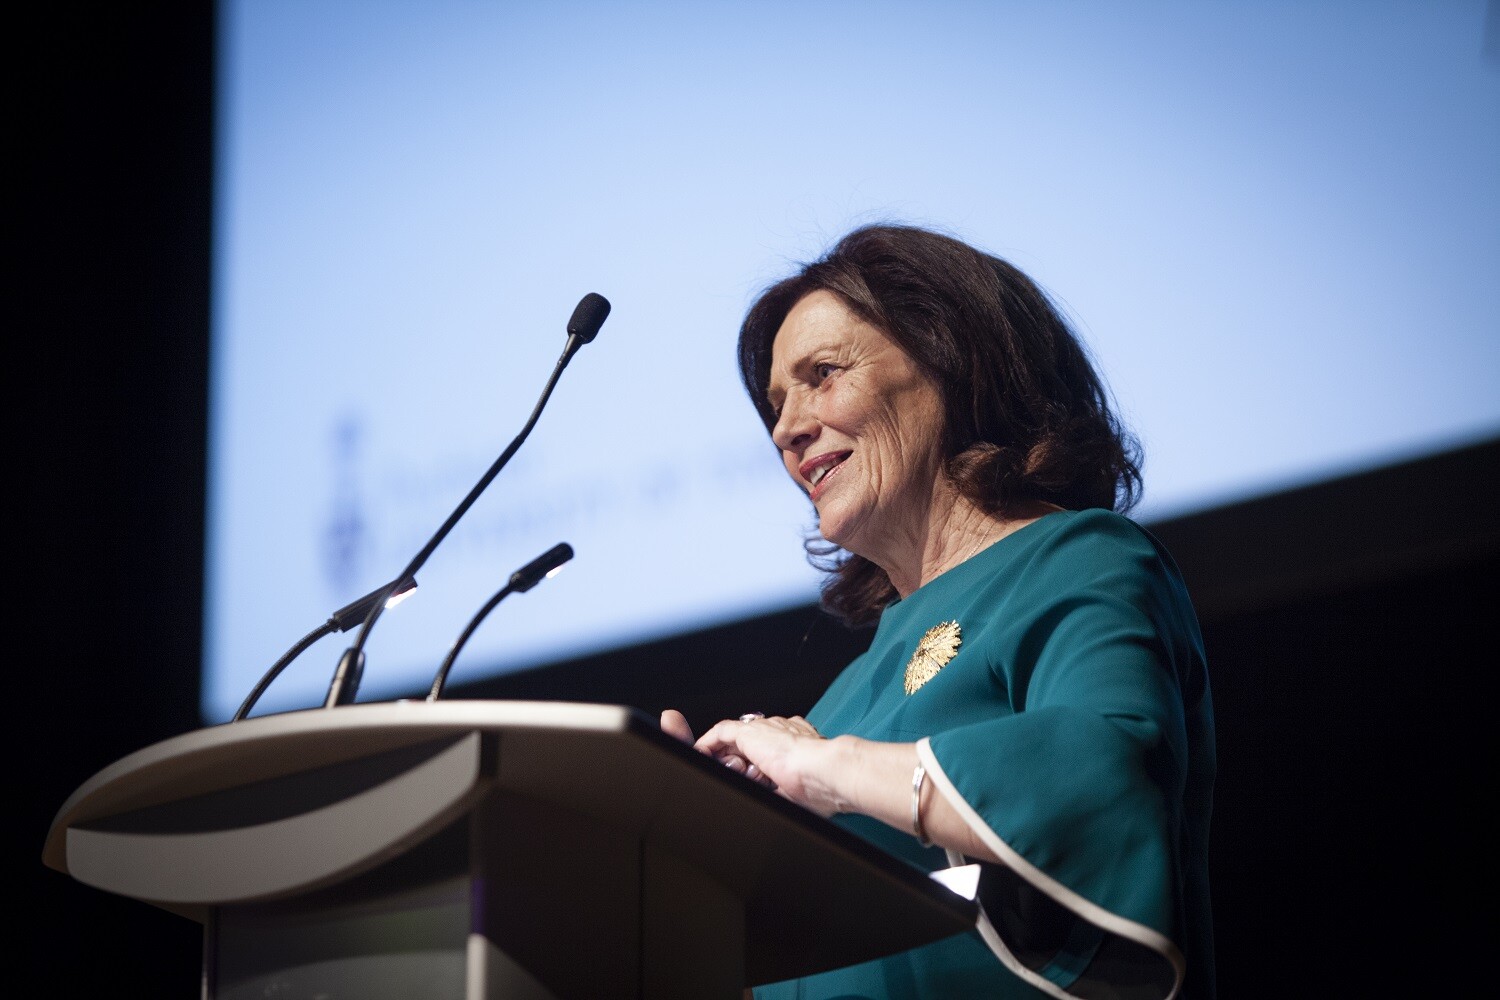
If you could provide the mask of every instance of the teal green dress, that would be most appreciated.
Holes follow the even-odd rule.
[[[917,744],[935,793],[946,797],[1003,863],[983,865],[978,897],[983,915],[972,932],[860,965],[755,989],[756,1000],[1092,997],[1212,1000],[1214,985],[1207,844],[1215,761],[1212,707],[1199,628],[1183,580],[1172,558],[1146,530],[1119,514],[1090,510],[1053,513],[1013,533],[884,610],[870,648],[843,671],[807,716],[821,733]],[[835,819],[899,857],[930,870],[969,862],[868,817],[849,815]],[[957,639],[956,653],[912,693],[906,693],[906,668],[924,635],[941,625]]]

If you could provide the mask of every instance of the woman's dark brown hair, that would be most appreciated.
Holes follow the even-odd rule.
[[[942,449],[946,471],[965,497],[989,513],[1009,517],[1036,500],[1070,509],[1101,508],[1127,513],[1141,496],[1140,447],[1112,410],[1108,394],[1081,342],[1044,292],[1015,266],[951,237],[910,225],[869,225],[848,233],[829,252],[763,291],[748,312],[740,330],[738,349],[741,378],[768,431],[777,419],[767,397],[773,341],[788,312],[804,296],[819,289],[835,293],[856,314],[891,337],[939,387],[946,407]],[[813,534],[806,543],[810,559],[829,574],[822,588],[822,607],[851,626],[869,625],[897,594],[883,570],[865,558],[842,551]]]

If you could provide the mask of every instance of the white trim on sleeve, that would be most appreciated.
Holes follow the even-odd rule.
[[[1151,928],[1113,913],[1091,902],[1046,874],[1005,843],[962,796],[945,773],[930,748],[930,738],[924,737],[916,743],[917,754],[934,786],[955,809],[973,831],[1005,864],[1036,889],[1089,922],[1159,953],[1170,963],[1175,972],[1172,988],[1163,1000],[1175,1000],[1184,980],[1186,964],[1182,953],[1170,939]],[[981,906],[977,926],[982,937],[1003,964],[1022,979],[1058,1000],[1077,1000],[1074,996],[1022,964],[1003,942]],[[952,866],[969,863],[960,853],[947,851],[948,859]]]

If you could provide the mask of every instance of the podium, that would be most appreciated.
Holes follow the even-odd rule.
[[[44,844],[43,863],[101,890],[131,897],[204,924],[203,996],[212,1000],[251,998],[433,998],[559,1000],[635,997],[740,998],[742,988],[869,960],[973,928],[977,908],[921,871],[661,733],[655,721],[630,707],[566,702],[420,701],[353,705],[264,716],[194,731],[147,747],[108,766],[78,788],[60,808]]]

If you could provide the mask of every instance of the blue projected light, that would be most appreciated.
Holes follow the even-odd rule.
[[[391,580],[426,542],[524,424],[563,346],[570,311],[590,291],[613,303],[602,333],[574,357],[528,441],[422,568],[419,589],[371,631],[361,700],[421,696],[468,619],[515,569],[562,541],[577,555],[559,576],[507,600],[469,640],[449,685],[812,602],[818,580],[801,553],[810,508],[788,481],[736,378],[733,338],[754,293],[858,223],[890,219],[937,226],[1009,259],[1050,289],[1090,346],[1147,454],[1143,521],[1188,512],[1488,437],[1500,430],[1500,74],[1481,2],[1368,4],[712,3],[229,2],[222,9],[203,716],[226,721],[273,661],[335,609]],[[256,713],[321,705],[345,639],[307,650],[264,694]]]

